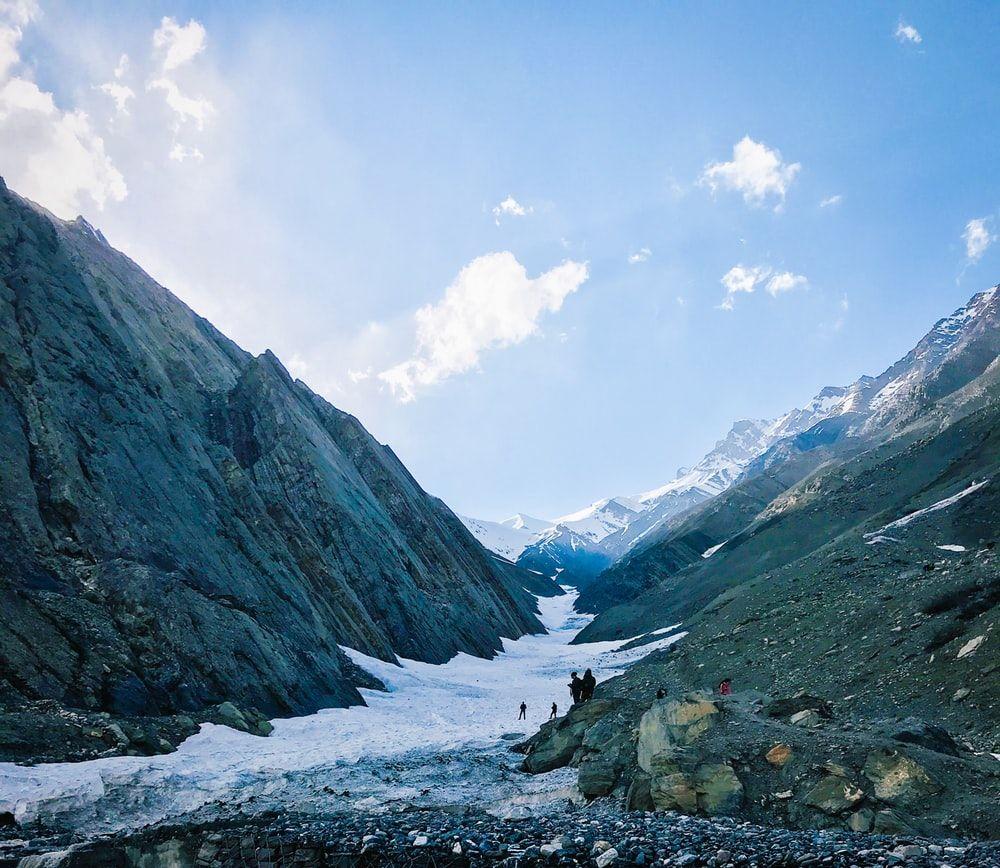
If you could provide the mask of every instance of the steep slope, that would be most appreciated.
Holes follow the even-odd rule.
[[[733,547],[728,540],[742,532],[774,499],[830,460],[870,449],[918,422],[935,418],[943,426],[944,399],[967,391],[981,396],[988,370],[1000,353],[1000,293],[994,288],[975,295],[968,304],[940,322],[905,356],[878,377],[863,377],[847,388],[824,390],[812,404],[818,409],[785,425],[779,419],[778,430],[799,432],[779,438],[748,464],[736,483],[721,497],[661,525],[648,538],[591,584],[578,603],[584,611],[601,611],[630,600],[687,568],[697,569],[703,555],[716,546]],[[975,406],[964,398],[962,403],[951,402],[950,419]],[[598,618],[588,635],[600,635],[603,623]],[[820,420],[802,430],[802,426],[819,416]],[[713,567],[720,562],[713,554]]]
[[[354,418],[337,410],[290,377],[271,352],[252,358],[158,285],[81,220],[66,224],[15,196],[0,184],[0,535],[0,690],[7,699],[43,699],[126,714],[163,714],[233,699],[277,716],[362,701],[354,685],[370,681],[349,663],[338,644],[389,660],[398,654],[438,663],[460,651],[489,656],[501,647],[500,637],[542,630],[515,570],[500,567],[441,502],[425,494],[388,448],[377,443]]]

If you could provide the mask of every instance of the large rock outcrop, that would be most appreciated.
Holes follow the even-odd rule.
[[[256,358],[243,351],[119,253],[84,221],[62,222],[13,194],[0,182],[0,562],[0,692],[8,704],[43,699],[121,714],[166,714],[230,701],[277,716],[362,701],[355,685],[372,683],[337,646],[348,646],[390,661],[397,654],[438,663],[461,651],[487,656],[501,648],[501,638],[542,630],[519,570],[487,554],[443,503],[425,494],[388,447],[378,444],[359,423],[292,379],[270,351]]]

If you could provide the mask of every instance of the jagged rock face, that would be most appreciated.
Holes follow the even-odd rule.
[[[501,647],[500,638],[542,629],[514,568],[499,566],[442,503],[424,493],[388,448],[380,445],[354,420],[292,380],[270,352],[255,358],[244,352],[113,249],[84,222],[63,223],[16,197],[0,184],[0,474],[0,691],[9,697],[54,698],[72,705],[135,714],[158,714],[231,700],[278,715],[361,701],[355,685],[371,683],[337,647],[342,644],[388,660],[399,654],[438,663],[461,651],[487,656]]]

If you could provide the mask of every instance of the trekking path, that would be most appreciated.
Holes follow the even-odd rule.
[[[362,690],[367,706],[324,710],[309,716],[275,721],[272,735],[263,739],[209,723],[172,753],[153,757],[113,757],[78,763],[58,763],[27,767],[0,763],[0,812],[12,812],[20,823],[38,820],[46,827],[65,828],[85,836],[122,831],[198,812],[199,817],[289,809],[305,812],[356,808],[369,810],[401,802],[430,806],[473,803],[503,816],[516,816],[562,800],[572,793],[576,770],[565,769],[534,777],[516,771],[521,757],[509,751],[513,733],[531,735],[548,717],[554,700],[561,716],[569,707],[569,672],[592,668],[599,681],[615,676],[652,650],[672,644],[683,635],[662,627],[650,644],[622,651],[623,641],[568,645],[591,618],[572,611],[576,593],[569,588],[566,596],[539,599],[540,615],[549,632],[504,642],[504,651],[490,661],[462,654],[439,666],[404,659],[398,667],[345,648],[354,661],[383,681],[388,692]],[[527,703],[527,720],[517,721],[521,701]]]

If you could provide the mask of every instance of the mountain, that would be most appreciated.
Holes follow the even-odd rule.
[[[500,522],[496,522],[464,516],[458,516],[466,527],[484,547],[515,563],[523,551],[543,535],[551,527],[551,523],[520,514]]]
[[[541,538],[525,549],[517,560],[517,565],[557,580],[561,584],[582,588],[611,564],[612,558],[600,544],[560,523],[544,533]]]
[[[0,691],[6,703],[43,700],[119,714],[162,715],[232,700],[274,716],[311,712],[319,707],[363,702],[355,686],[373,683],[350,663],[340,645],[393,662],[396,654],[436,663],[462,652],[488,657],[502,648],[501,639],[543,630],[525,583],[538,587],[539,578],[490,556],[441,501],[426,494],[389,448],[376,442],[361,424],[293,379],[270,351],[252,357],[117,252],[82,218],[65,223],[15,195],[0,183],[0,511]]]
[[[1000,288],[993,288],[940,322],[905,357],[881,374],[829,392],[829,405],[815,424],[774,442],[721,494],[680,516],[584,588],[580,601],[600,613],[574,642],[621,639],[638,646],[676,631],[680,640],[598,686],[594,699],[543,728],[521,747],[529,773],[577,765],[579,789],[588,797],[612,795],[632,809],[732,815],[760,824],[867,832],[995,837],[1000,824],[994,752],[1000,733],[1000,554]],[[714,688],[727,677],[736,692],[722,697]]]
[[[586,636],[605,636],[639,627],[645,620],[632,616],[660,603],[631,603],[659,586],[671,588],[671,599],[681,600],[680,586],[700,589],[695,596],[700,602],[717,584],[699,578],[688,586],[686,575],[717,575],[715,566],[731,562],[729,555],[758,522],[771,522],[792,504],[823,466],[876,448],[907,432],[927,434],[928,425],[941,428],[989,403],[1000,347],[1000,291],[995,287],[975,295],[969,303],[936,324],[913,350],[877,377],[863,376],[848,387],[824,390],[803,414],[773,427],[784,433],[756,456],[723,494],[668,522],[611,567],[582,593],[578,604],[585,611],[606,612],[585,631]],[[615,606],[627,606],[615,614]]]

